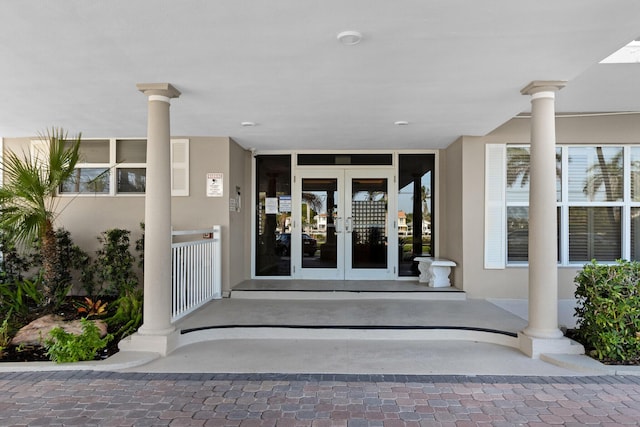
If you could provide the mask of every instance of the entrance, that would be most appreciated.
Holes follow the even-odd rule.
[[[293,277],[299,279],[358,280],[375,279],[382,280],[395,278],[395,258],[391,249],[397,246],[396,222],[393,217],[395,211],[395,194],[393,186],[393,169],[349,168],[300,169],[294,178],[292,224],[290,238],[291,257]]]

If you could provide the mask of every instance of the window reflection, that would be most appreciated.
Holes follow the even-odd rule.
[[[334,178],[303,178],[302,183],[302,214],[303,230],[301,246],[303,248],[302,263],[302,268],[337,268],[337,249],[336,222],[338,215],[338,181]]]
[[[117,191],[120,193],[144,193],[146,188],[146,168],[117,168]]]
[[[433,256],[433,243],[432,226],[434,219],[433,199],[434,179],[434,170],[435,156],[431,154],[400,154],[399,159],[399,182],[397,224],[398,238],[399,276],[418,276],[417,264],[412,261],[417,256]]]
[[[76,168],[72,177],[71,177],[62,184],[60,190],[61,193],[92,193],[109,194],[109,170],[106,168]]]
[[[279,204],[280,197],[291,197],[291,157],[287,155],[264,155],[256,157],[256,235],[256,276],[289,276],[291,272],[290,250],[285,250],[285,235],[290,234],[290,226],[291,212],[281,211]],[[275,206],[275,211],[271,209]]]

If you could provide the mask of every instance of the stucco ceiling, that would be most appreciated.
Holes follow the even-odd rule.
[[[640,34],[640,2],[633,0],[538,0],[534,1],[492,0],[180,0],[23,0],[0,2],[0,137],[29,136],[52,126],[60,126],[88,137],[137,137],[146,135],[146,99],[136,88],[136,82],[170,82],[183,93],[172,104],[172,135],[231,136],[246,148],[262,150],[289,149],[324,149],[427,148],[446,147],[460,135],[484,135],[515,115],[529,110],[529,99],[519,91],[532,80],[568,80],[568,86],[558,93],[557,110],[569,112],[640,110],[640,65],[597,65],[599,61]],[[335,38],[343,30],[357,30],[365,36],[359,45],[343,46]],[[242,121],[256,122],[254,127],[240,127]],[[410,122],[408,126],[394,126],[399,119]]]

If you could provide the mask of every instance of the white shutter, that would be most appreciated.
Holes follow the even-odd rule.
[[[506,182],[506,144],[487,144],[485,155],[485,228],[484,255],[484,268],[489,269],[504,269],[506,260],[506,206],[505,202]]]
[[[189,139],[171,139],[171,180],[172,196],[189,196]]]
[[[38,165],[42,164],[44,165],[48,164],[49,154],[49,140],[40,139],[38,140],[30,140],[30,154],[31,160],[34,164]]]

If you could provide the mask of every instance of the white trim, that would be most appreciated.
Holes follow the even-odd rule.
[[[168,104],[170,104],[170,98],[166,96],[160,95],[150,95],[148,98],[149,101],[158,101],[165,102]]]
[[[485,217],[484,262],[484,269],[504,269],[506,262],[506,159],[506,144],[487,144],[485,148],[485,207],[484,211]]]
[[[531,95],[531,101],[539,99],[555,99],[555,92],[553,91],[539,91],[541,92],[536,92]]]
[[[625,145],[623,149],[623,200],[628,202],[624,204],[622,209],[621,228],[621,245],[622,257],[625,259],[631,259],[631,188],[631,146]]]

